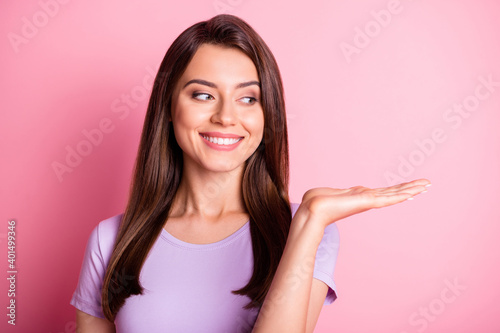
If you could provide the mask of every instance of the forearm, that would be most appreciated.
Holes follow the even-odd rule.
[[[274,277],[253,329],[252,333],[287,332],[297,332],[304,333],[306,328],[307,314],[312,283],[314,266],[316,253],[324,233],[324,229],[313,223],[307,214],[299,209],[292,220],[288,239],[281,260]]]

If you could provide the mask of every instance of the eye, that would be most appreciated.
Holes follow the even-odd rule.
[[[244,97],[240,99],[244,103],[251,105],[256,103],[257,101],[257,99],[253,97]]]
[[[196,93],[196,92],[192,94],[192,97],[195,99],[205,101],[209,100],[213,100],[214,98],[213,96],[207,93]]]

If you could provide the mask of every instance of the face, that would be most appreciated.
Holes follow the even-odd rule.
[[[204,44],[198,49],[176,86],[172,99],[171,120],[173,124],[176,140],[183,151],[184,163],[185,167],[194,166],[213,171],[229,171],[239,167],[243,167],[244,163],[256,150],[262,140],[264,127],[264,115],[260,101],[261,93],[257,70],[251,59],[238,49]]]

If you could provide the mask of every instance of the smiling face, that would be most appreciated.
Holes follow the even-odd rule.
[[[251,59],[240,50],[208,44],[203,44],[198,49],[177,84],[172,97],[172,105],[171,116],[176,140],[183,151],[184,165],[188,167],[194,163],[205,169],[213,171],[229,171],[243,166],[245,161],[254,153],[262,140],[264,127],[264,115],[260,101],[261,93],[257,70]]]

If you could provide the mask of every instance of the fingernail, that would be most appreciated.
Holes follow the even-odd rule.
[[[428,191],[426,190],[423,191],[419,193],[426,193]]]
[[[415,198],[411,197],[406,200],[413,200]]]
[[[433,184],[428,184],[426,185],[425,186],[425,187],[429,187]]]

